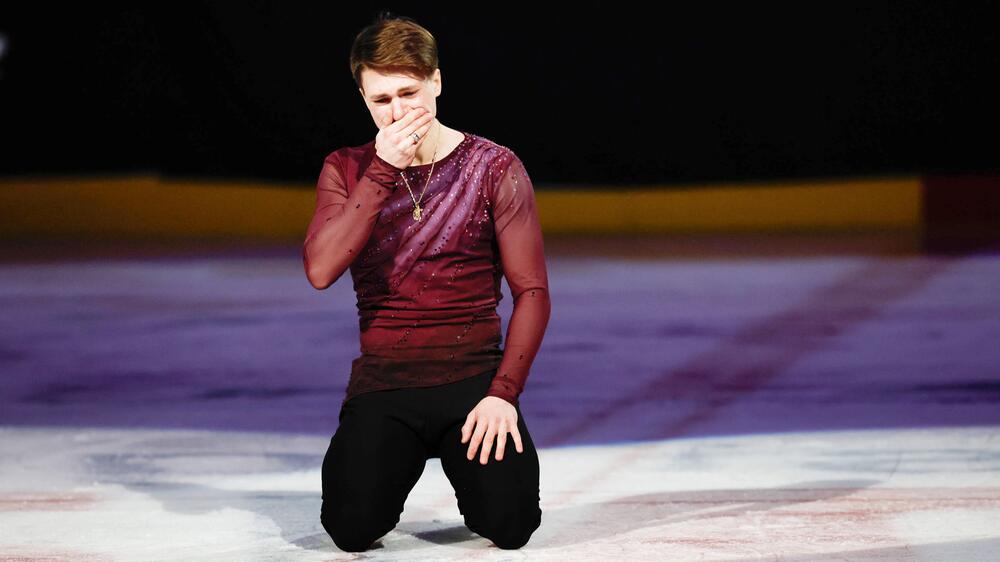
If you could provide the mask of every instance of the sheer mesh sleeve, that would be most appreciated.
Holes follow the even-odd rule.
[[[518,405],[530,368],[543,339],[551,309],[542,235],[532,183],[521,161],[511,152],[494,187],[494,224],[504,274],[510,286],[514,307],[508,327],[502,361],[486,395],[501,398],[513,404]]]
[[[316,208],[307,230],[302,252],[304,268],[310,282],[316,289],[325,289],[337,281],[350,266],[368,240],[385,202],[395,189],[397,179],[401,170],[393,166],[375,154],[364,174],[349,195],[339,159],[335,151],[325,159],[317,182],[316,195]]]

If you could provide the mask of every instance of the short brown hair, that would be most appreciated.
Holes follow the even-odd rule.
[[[363,90],[361,76],[365,68],[384,73],[400,73],[409,75],[422,80],[429,78],[438,67],[438,54],[436,40],[430,32],[411,18],[394,14],[388,11],[382,11],[376,17],[375,21],[360,31],[354,40],[350,55],[350,69],[357,86]]]

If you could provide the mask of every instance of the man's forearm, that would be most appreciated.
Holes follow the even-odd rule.
[[[303,247],[303,261],[307,276],[311,284],[318,289],[324,289],[340,278],[357,257],[371,235],[385,202],[393,192],[398,170],[376,155],[363,176],[343,204],[330,211],[322,224],[306,238]]]
[[[519,403],[519,397],[523,390],[534,359],[541,345],[551,312],[551,304],[548,289],[532,288],[521,293],[516,300],[508,328],[502,360],[486,395],[501,398],[515,405]]]

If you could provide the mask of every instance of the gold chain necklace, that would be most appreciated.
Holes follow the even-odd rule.
[[[414,203],[413,218],[416,221],[420,221],[422,217],[421,213],[422,210],[419,204],[422,200],[433,174],[433,170],[440,139],[441,128],[439,123],[435,149],[432,159],[431,166],[428,177],[419,199],[415,198],[408,182],[406,179],[405,174],[401,174]]]

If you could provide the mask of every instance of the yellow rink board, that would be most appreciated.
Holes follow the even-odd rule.
[[[534,184],[543,230],[547,233],[591,233],[772,232],[787,230],[903,229],[920,227],[923,201],[920,176],[827,179],[752,183],[729,183],[573,189],[546,189],[544,184]],[[303,236],[314,209],[316,195],[312,185],[213,181],[167,180],[154,176],[20,178],[0,180],[0,232],[4,237],[88,235],[97,237],[206,238],[298,239]]]

